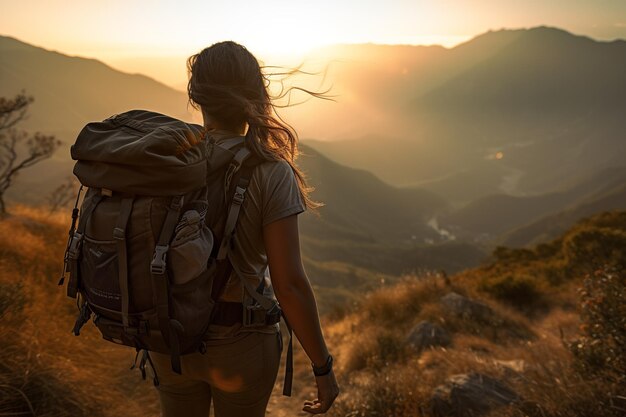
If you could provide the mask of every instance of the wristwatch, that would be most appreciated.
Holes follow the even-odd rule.
[[[312,362],[311,366],[312,365],[313,372],[315,376],[323,376],[328,374],[331,372],[333,363],[333,359],[332,355],[329,354],[325,364],[319,367],[316,367]]]

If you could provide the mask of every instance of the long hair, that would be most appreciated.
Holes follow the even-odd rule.
[[[187,68],[189,75],[188,89],[189,102],[195,109],[200,110],[205,118],[210,117],[216,120],[227,130],[234,130],[247,123],[249,131],[248,137],[252,139],[248,144],[253,152],[263,159],[270,161],[284,160],[288,162],[296,177],[301,197],[306,207],[312,209],[318,208],[321,204],[312,200],[308,194],[314,189],[308,186],[304,173],[296,166],[295,161],[298,155],[298,137],[296,131],[278,116],[273,98],[269,92],[270,78],[263,71],[257,60],[244,46],[232,41],[215,43],[187,59]],[[324,98],[323,93],[316,93],[301,88],[293,87],[314,96]]]

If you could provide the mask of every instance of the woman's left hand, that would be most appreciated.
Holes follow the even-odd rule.
[[[303,411],[313,414],[322,414],[328,411],[336,398],[339,394],[339,387],[334,372],[332,371],[326,375],[315,377],[318,390],[318,398],[311,401],[305,401],[304,404]]]

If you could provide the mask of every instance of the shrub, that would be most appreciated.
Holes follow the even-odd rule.
[[[620,378],[624,379],[626,374],[626,275],[624,269],[605,268],[588,275],[580,291],[581,297],[581,322],[582,337],[571,345],[571,350],[577,359],[577,363],[584,373],[602,373],[608,376],[615,374]]]
[[[542,294],[541,285],[538,280],[526,275],[516,274],[508,274],[482,278],[480,285],[480,289],[490,294],[499,300],[507,302],[518,308],[524,308],[537,306],[543,301]]]
[[[531,250],[527,249],[520,249],[510,248],[502,246],[498,246],[493,252],[493,256],[497,262],[517,262],[533,260],[535,258],[535,254]]]
[[[429,302],[439,297],[444,290],[443,282],[436,276],[428,276],[414,277],[408,276],[402,278],[397,284],[382,288],[367,295],[361,305],[360,310],[364,311],[370,322],[387,325],[395,325],[409,323],[413,318],[417,316],[424,305]]]
[[[623,230],[604,228],[584,228],[566,237],[563,243],[563,251],[569,267],[570,271],[584,274],[591,272],[605,265],[622,266],[626,266],[626,234]]]
[[[405,343],[399,335],[389,330],[382,330],[378,328],[367,328],[363,332],[352,345],[346,360],[346,368],[352,371],[366,369],[381,369],[390,363],[400,361],[404,359],[406,355]]]

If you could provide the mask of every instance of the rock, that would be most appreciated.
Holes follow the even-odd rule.
[[[454,292],[451,292],[441,298],[441,302],[446,309],[455,315],[467,318],[471,318],[486,322],[491,321],[495,316],[495,314],[491,308],[480,302],[463,296]]]
[[[406,340],[408,345],[417,350],[420,351],[430,347],[443,346],[449,346],[451,343],[451,338],[448,332],[439,326],[426,321],[422,321],[412,328],[408,335]]]
[[[434,390],[429,406],[430,414],[435,417],[474,417],[479,416],[497,407],[519,402],[520,398],[514,391],[501,381],[479,373],[452,375],[445,383]]]
[[[497,366],[502,368],[508,370],[518,373],[522,373],[526,371],[527,365],[525,361],[521,359],[509,360],[498,360],[496,359],[492,362]]]

